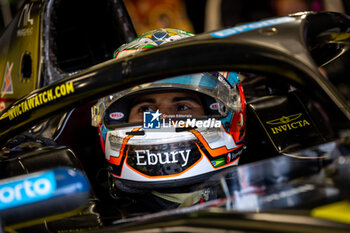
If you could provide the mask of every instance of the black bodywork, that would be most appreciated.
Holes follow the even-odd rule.
[[[86,31],[80,24],[75,28],[60,31],[62,25],[70,23],[69,19],[55,22],[56,44],[53,58],[45,55],[42,66],[41,86],[15,102],[2,112],[0,119],[0,142],[3,148],[1,153],[0,174],[2,179],[61,166],[73,167],[84,171],[90,182],[92,190],[89,200],[76,212],[64,215],[59,214],[33,221],[27,213],[28,221],[17,222],[14,218],[1,217],[5,230],[23,232],[61,232],[82,231],[103,232],[152,232],[156,231],[173,232],[188,232],[228,230],[246,232],[348,232],[349,222],[336,219],[330,221],[315,217],[314,210],[321,206],[346,200],[350,197],[348,189],[349,179],[348,135],[350,124],[350,109],[348,99],[347,63],[350,38],[350,19],[346,15],[328,12],[319,13],[307,12],[290,16],[292,21],[269,26],[263,26],[219,38],[210,33],[205,33],[143,52],[137,55],[116,61],[107,59],[108,54],[93,61],[87,61],[89,56],[78,55],[72,60],[65,58],[86,50],[75,50],[74,42],[66,47],[62,41]],[[242,80],[247,102],[247,122],[246,151],[241,158],[241,165],[213,176],[208,182],[220,188],[223,197],[192,207],[162,210],[149,206],[132,195],[118,200],[111,197],[108,190],[104,156],[100,148],[97,130],[90,125],[90,107],[99,98],[135,85],[183,74],[217,70],[241,72],[246,77]],[[120,5],[125,17],[120,18],[129,29],[122,31],[116,29],[119,39],[117,45],[129,41],[135,34],[122,2],[110,1]],[[31,102],[63,86],[70,88],[71,92],[66,95],[39,102],[32,107],[24,108]],[[59,17],[61,8],[67,1],[49,1],[45,8],[53,11],[44,21],[54,17]],[[86,45],[104,44],[102,37],[93,37]],[[90,54],[100,54],[93,47]],[[43,54],[49,54],[44,45]],[[75,17],[74,11],[67,16]],[[114,46],[107,46],[106,52]],[[148,199],[146,193],[141,199]]]

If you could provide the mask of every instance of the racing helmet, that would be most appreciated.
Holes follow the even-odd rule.
[[[245,125],[246,114],[245,109],[245,98],[238,74],[233,72],[205,72],[174,77],[150,83],[142,84],[100,99],[92,109],[92,124],[99,128],[100,140],[109,168],[110,185],[126,192],[137,193],[141,190],[152,190],[188,186],[202,181],[212,174],[225,168],[237,165],[241,154],[244,149]],[[131,109],[138,100],[142,100],[143,96],[158,93],[170,93],[178,93],[183,92],[189,95],[195,95],[203,110],[201,115],[175,114],[166,116],[156,107],[152,109],[147,108],[138,113],[143,115],[139,122],[129,122]],[[178,29],[158,29],[143,34],[132,41],[121,46],[113,55],[118,59],[173,41],[194,35]]]

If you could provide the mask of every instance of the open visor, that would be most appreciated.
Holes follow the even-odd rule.
[[[203,118],[214,117],[218,118],[222,117],[226,117],[230,110],[236,111],[240,111],[241,105],[240,97],[236,85],[232,86],[221,73],[216,72],[214,73],[202,73],[180,76],[150,83],[139,85],[106,97],[99,100],[97,104],[92,109],[92,125],[98,126],[102,120],[104,124],[107,128],[123,127],[123,126],[130,125],[129,121],[130,111],[136,100],[142,100],[144,95],[170,92],[177,92],[190,93],[196,96],[203,108],[201,114],[194,115],[185,113],[183,117],[190,117]],[[181,115],[169,112],[172,118],[182,117]],[[159,109],[153,108],[148,108],[144,111],[156,111]],[[238,78],[236,73],[229,73],[235,76],[238,83]],[[165,108],[171,109],[171,104]],[[138,124],[144,120],[141,118]]]

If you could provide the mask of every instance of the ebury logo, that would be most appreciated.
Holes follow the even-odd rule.
[[[282,132],[285,132],[293,130],[307,126],[311,125],[310,124],[306,119],[301,118],[302,114],[303,113],[297,113],[299,114],[295,114],[287,116],[283,116],[280,118],[265,122],[270,125],[274,125],[274,126],[270,128],[274,135]]]
[[[188,162],[189,157],[191,150],[189,150],[191,149],[183,151],[185,150],[167,152],[159,153],[153,153],[149,150],[135,150],[136,156],[136,165],[153,165],[162,164],[181,163],[182,167],[186,166]]]
[[[0,210],[18,206],[28,204],[47,199],[53,195],[56,189],[56,183],[55,179],[54,172],[50,171],[43,173],[34,175],[27,177],[0,183]]]

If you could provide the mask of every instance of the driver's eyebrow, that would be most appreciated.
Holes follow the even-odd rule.
[[[140,98],[135,100],[131,103],[131,107],[144,103],[156,103],[156,100],[151,98],[142,99]]]
[[[185,101],[189,101],[194,102],[198,104],[202,104],[201,103],[198,99],[198,98],[193,97],[189,96],[183,96],[179,97],[175,97],[170,101],[174,102]],[[156,100],[152,98],[146,98],[144,99],[140,98],[135,100],[131,103],[131,107],[133,107],[140,104],[146,103],[150,103],[155,104],[156,102]]]
[[[202,104],[201,103],[198,98],[193,97],[189,96],[185,96],[183,97],[174,97],[172,100],[172,102],[183,101],[190,101],[194,102],[198,104]]]

